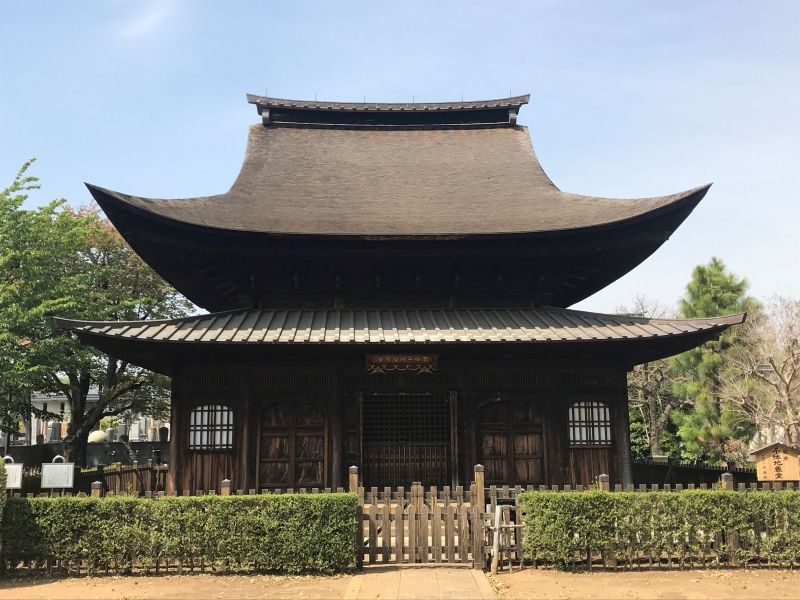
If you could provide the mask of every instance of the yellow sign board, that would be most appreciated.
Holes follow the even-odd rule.
[[[759,449],[751,453],[755,456],[758,481],[800,481],[800,450],[781,443],[775,443]]]

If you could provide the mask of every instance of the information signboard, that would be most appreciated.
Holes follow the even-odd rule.
[[[22,471],[23,463],[15,464],[10,457],[5,457],[3,461],[7,461],[11,460],[11,462],[5,462],[6,480],[6,489],[21,489],[22,485]]]
[[[62,456],[56,456],[51,463],[43,463],[41,471],[41,489],[72,489],[74,481],[74,463],[65,463]],[[60,459],[61,462],[55,462]]]
[[[758,481],[800,481],[800,451],[790,446],[780,443],[775,443],[752,452],[755,455]]]

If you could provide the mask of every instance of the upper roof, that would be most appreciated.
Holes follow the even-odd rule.
[[[260,115],[266,109],[276,108],[291,109],[308,109],[338,111],[376,112],[390,112],[397,111],[408,112],[455,111],[482,110],[502,108],[517,108],[528,103],[531,95],[523,95],[491,100],[463,101],[458,102],[408,103],[339,102],[294,100],[247,94],[247,102],[256,105]]]
[[[515,124],[520,105],[528,103],[529,96],[520,96],[503,99],[465,102],[427,103],[350,103],[289,100],[248,95],[248,102],[255,104],[264,125],[313,126],[382,129],[448,127],[464,128],[494,126],[511,126]]]
[[[91,192],[102,207],[136,211],[178,223],[231,231],[289,235],[392,236],[493,235],[565,231],[597,227],[628,221],[687,204],[694,205],[705,193],[709,185],[666,196],[625,200],[571,194],[560,191],[547,176],[535,156],[527,128],[515,125],[517,109],[528,100],[527,96],[476,102],[391,104],[312,102],[249,96],[265,122],[251,126],[245,157],[239,176],[228,192],[219,195],[182,199],[158,199],[133,196],[89,185]]]

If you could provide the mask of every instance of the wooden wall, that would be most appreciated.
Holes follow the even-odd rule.
[[[271,430],[273,450],[265,450],[262,439],[262,417],[267,407],[277,405],[314,404],[325,420],[319,431],[307,423],[284,434],[305,440],[303,448],[292,446],[296,458],[305,453],[304,475],[292,479],[293,486],[339,487],[346,484],[347,467],[361,462],[360,404],[366,394],[417,393],[454,394],[453,418],[452,477],[441,485],[469,485],[474,464],[485,462],[487,484],[590,485],[601,472],[622,483],[631,483],[626,380],[623,368],[589,369],[580,364],[562,365],[482,361],[461,361],[430,375],[367,375],[361,362],[320,362],[303,366],[289,365],[259,368],[255,365],[218,366],[184,371],[173,378],[170,486],[176,490],[218,489],[221,479],[231,479],[233,489],[259,488],[276,482],[263,482],[266,462],[277,464],[288,451],[280,426]],[[189,452],[187,415],[193,406],[220,402],[234,409],[234,447],[228,451]],[[589,398],[606,402],[612,411],[613,444],[608,448],[570,447],[567,435],[567,413],[570,402]],[[311,446],[321,442],[325,448],[321,463],[322,482],[311,482],[307,475],[316,465]]]

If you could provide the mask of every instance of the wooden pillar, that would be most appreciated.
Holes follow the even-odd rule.
[[[330,485],[334,490],[343,485],[342,478],[343,478],[344,468],[342,455],[343,451],[343,444],[344,410],[340,386],[336,385],[333,391],[329,397],[328,410],[328,419],[330,430],[330,455],[331,483]]]
[[[627,388],[627,372],[622,372],[621,376],[622,380],[618,388],[619,392],[613,405],[612,412],[614,421],[612,425],[615,438],[614,443],[614,451],[615,483],[620,483],[624,486],[633,484],[632,469],[632,458],[630,444],[630,429]]]
[[[183,438],[182,432],[185,422],[185,417],[181,400],[181,375],[175,374],[171,379],[171,401],[170,424],[170,434],[169,445],[170,451],[167,475],[167,493],[181,493],[183,487],[181,478],[183,462],[182,450],[183,446],[181,442]]]
[[[460,456],[459,447],[459,435],[461,429],[458,422],[458,392],[450,390],[449,395],[450,414],[451,424],[451,484],[454,489],[459,484],[458,479],[458,464]]]
[[[569,399],[563,389],[555,382],[558,372],[550,374],[553,379],[549,386],[550,393],[544,403],[542,414],[546,448],[545,453],[545,484],[563,486],[567,479],[567,471],[569,467],[567,430],[568,432],[567,418]]]
[[[241,396],[242,416],[239,420],[242,424],[241,435],[241,445],[239,455],[239,471],[240,483],[238,487],[246,490],[254,486],[255,479],[253,475],[255,468],[255,454],[254,450],[255,438],[255,433],[258,429],[259,416],[254,408],[252,388],[253,382],[253,376],[249,372],[243,375]]]

